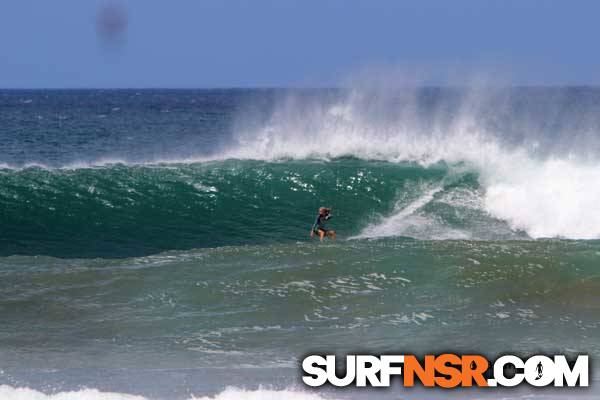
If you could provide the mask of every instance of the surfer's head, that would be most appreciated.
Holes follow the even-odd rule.
[[[330,213],[330,209],[325,207],[320,207],[319,210],[319,214],[322,215],[326,215]]]

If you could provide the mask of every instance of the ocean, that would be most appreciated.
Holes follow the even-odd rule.
[[[374,88],[345,89],[109,90],[1,90],[0,100],[0,400],[266,399],[299,400],[385,398],[597,398],[600,377],[594,368],[600,352],[600,89],[582,87]],[[501,354],[589,354],[592,360],[592,387],[585,389],[440,390],[391,388],[386,390],[310,389],[301,383],[300,359],[310,353],[437,353],[449,351],[497,356]],[[308,237],[319,206],[333,207],[329,228],[337,230],[338,240],[321,243]]]

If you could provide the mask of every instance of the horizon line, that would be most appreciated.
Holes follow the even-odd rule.
[[[71,91],[84,90],[169,90],[220,90],[224,91],[233,90],[348,90],[364,88],[371,89],[378,89],[380,85],[358,85],[358,87],[344,86],[227,86],[183,87],[171,86],[125,87],[96,87],[92,86],[86,87],[0,87],[0,91],[10,91],[57,90]],[[430,88],[434,89],[481,88],[491,88],[498,89],[509,88],[513,89],[544,88],[600,88],[600,83],[598,84],[530,84],[508,85],[430,85],[401,85],[389,87],[386,89],[402,89],[406,88],[415,89],[426,89]]]

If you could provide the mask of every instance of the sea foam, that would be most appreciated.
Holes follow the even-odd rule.
[[[28,388],[21,388],[4,385],[0,385],[0,398],[3,400],[147,400],[146,397],[122,393],[102,392],[96,389],[84,389],[76,391],[61,392],[53,394],[46,394],[42,392]],[[255,390],[248,390],[232,387],[230,387],[213,396],[208,396],[190,397],[189,400],[322,400],[324,399],[335,400],[330,397],[325,397],[312,393],[288,389],[282,390],[259,389]]]

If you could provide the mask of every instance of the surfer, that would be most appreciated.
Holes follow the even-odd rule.
[[[543,373],[543,366],[541,362],[541,361],[537,364],[536,368],[537,376],[535,379],[535,380],[539,380],[542,377]]]
[[[313,238],[314,234],[319,235],[320,241],[323,241],[324,237],[327,236],[334,240],[336,239],[336,235],[335,231],[326,229],[324,225],[325,221],[329,220],[331,217],[331,209],[324,207],[319,207],[318,214],[314,224],[313,225],[310,233],[310,237]]]

